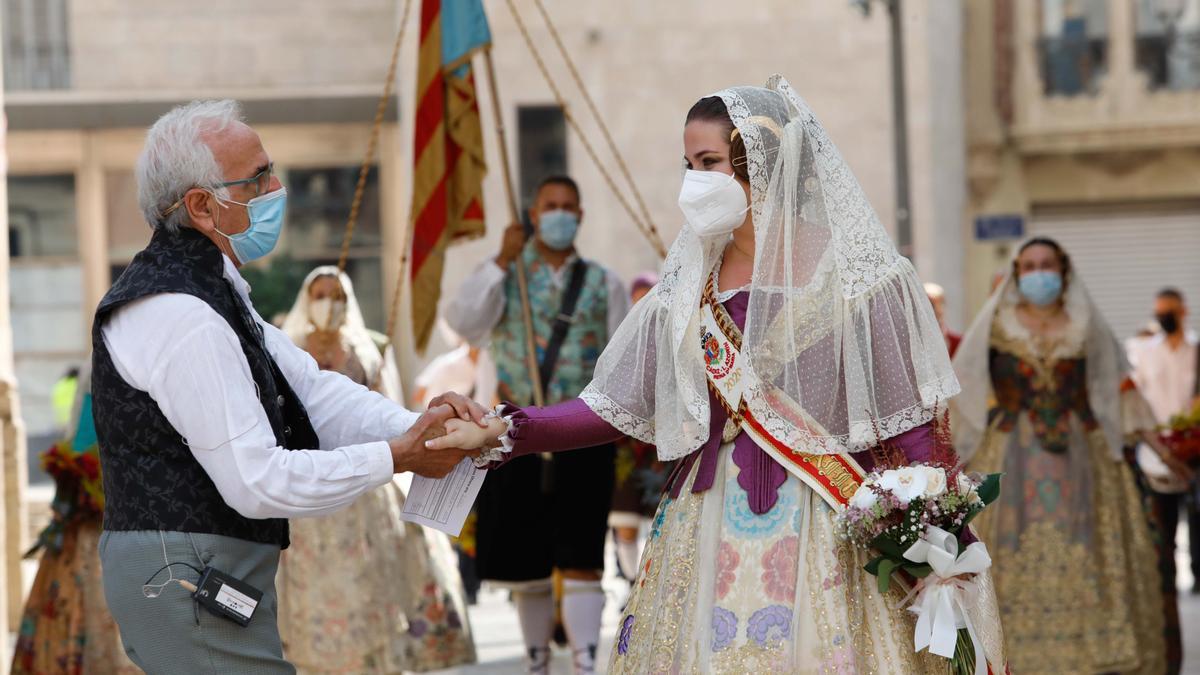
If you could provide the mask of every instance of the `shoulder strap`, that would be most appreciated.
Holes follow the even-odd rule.
[[[539,374],[543,391],[547,390],[555,369],[560,351],[571,324],[573,323],[577,303],[581,294],[587,271],[588,265],[581,257],[573,263],[567,287],[563,296],[559,313],[552,325],[551,334],[539,370]]]

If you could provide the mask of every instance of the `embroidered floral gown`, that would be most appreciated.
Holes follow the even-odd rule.
[[[91,673],[110,675],[132,675],[141,672],[124,653],[117,625],[108,610],[104,596],[98,550],[104,502],[96,437],[91,411],[90,382],[86,378],[80,385],[82,394],[74,436],[52,447],[42,455],[42,465],[54,478],[56,485],[52,523],[40,534],[37,545],[44,551],[19,624],[11,671],[15,675],[80,675]]]
[[[725,416],[721,405],[710,399],[714,439],[678,463],[658,508],[608,666],[611,673],[808,673],[946,673],[948,660],[913,651],[914,616],[899,607],[903,594],[896,584],[888,595],[879,594],[875,578],[862,570],[871,555],[840,539],[832,510],[817,493],[785,470],[742,433],[733,442],[721,442]],[[509,409],[514,456],[614,440],[622,435],[577,400],[543,409]],[[931,429],[925,425],[892,439],[913,462],[929,458],[933,445]],[[742,291],[723,304],[739,328],[744,322],[748,293]],[[975,625],[998,624],[994,605],[984,602]],[[987,653],[1003,663],[1003,644],[990,644]],[[987,575],[979,577],[983,598],[993,598]],[[870,452],[854,457],[869,470]]]
[[[989,547],[1012,668],[1018,673],[1161,673],[1166,671],[1162,610],[1155,551],[1132,473],[1124,461],[1116,459],[1088,403],[1084,327],[1074,320],[1062,336],[1046,339],[1032,335],[1017,319],[1013,306],[999,308],[990,335],[990,371],[995,397],[986,434],[968,468],[987,473],[1001,471],[1005,474],[1001,498],[976,520],[976,530]],[[1124,419],[1125,429],[1137,428],[1136,420]],[[1125,405],[1126,417],[1135,408]]]
[[[276,581],[279,598],[279,625],[286,658],[302,673],[388,674],[441,669],[475,662],[474,646],[466,616],[464,593],[447,537],[400,520],[405,495],[394,481],[363,495],[350,506],[329,516],[290,520],[291,546],[283,552]],[[348,357],[339,372],[360,383],[371,381],[353,350],[347,345]]]

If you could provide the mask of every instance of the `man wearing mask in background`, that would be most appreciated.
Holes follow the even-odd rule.
[[[470,344],[488,343],[497,369],[499,399],[524,406],[533,404],[531,377],[527,366],[525,334],[515,269],[520,264],[525,270],[538,360],[546,405],[577,397],[592,378],[595,362],[629,309],[628,294],[615,274],[577,255],[574,242],[583,214],[578,186],[569,176],[552,176],[539,183],[529,215],[536,235],[527,242],[522,225],[514,223],[505,231],[499,256],[484,263],[462,286],[447,310],[446,322]],[[549,645],[554,627],[553,570],[563,575],[562,618],[578,673],[593,673],[604,599],[600,584],[608,517],[614,481],[614,446],[554,454],[550,460],[534,455],[515,459],[488,477],[477,500],[477,568],[480,578],[509,585],[518,611],[531,672],[548,673]]]
[[[1134,382],[1149,404],[1158,422],[1165,424],[1175,415],[1186,413],[1191,409],[1200,390],[1200,369],[1197,334],[1186,327],[1188,312],[1182,293],[1174,288],[1163,288],[1154,299],[1154,318],[1161,330],[1149,336],[1131,341],[1128,350],[1133,369]],[[1198,585],[1194,585],[1193,593],[1200,592],[1200,509],[1197,504],[1196,484],[1190,486],[1155,480],[1154,476],[1166,473],[1155,470],[1153,453],[1138,452],[1139,463],[1151,479],[1155,509],[1161,517],[1164,530],[1164,574],[1174,583],[1175,534],[1181,500],[1187,508],[1192,570]]]

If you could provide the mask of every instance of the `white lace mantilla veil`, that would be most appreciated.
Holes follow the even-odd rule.
[[[963,386],[961,394],[951,402],[951,425],[955,447],[962,463],[969,461],[980,448],[988,423],[989,408],[994,397],[990,368],[990,349],[993,324],[999,311],[1017,306],[1021,299],[1010,263],[1002,282],[992,294],[965,334],[953,361],[954,369]],[[1121,385],[1129,367],[1123,350],[1088,293],[1082,280],[1072,272],[1067,273],[1064,305],[1072,325],[1085,332],[1086,382],[1089,404],[1101,427],[1114,458],[1121,458],[1123,433]]]
[[[850,170],[806,104],[778,74],[763,87],[738,87],[718,92],[746,146],[756,249],[742,353],[756,383],[745,395],[749,412],[777,439],[797,451],[818,454],[858,451],[931,420],[958,388],[936,318],[912,264],[897,251]],[[600,358],[593,381],[580,396],[600,416],[626,434],[656,445],[661,460],[677,459],[698,449],[709,437],[709,405],[698,315],[703,288],[719,261],[727,239],[702,239],[686,223],[666,257],[660,283],[632,310]]]
[[[282,325],[281,330],[297,345],[303,349],[307,337],[313,330],[310,311],[309,289],[312,283],[320,276],[336,276],[346,296],[345,318],[340,330],[341,334],[349,342],[369,378],[382,372],[383,356],[368,331],[349,276],[332,265],[318,266],[306,276],[293,305]]]

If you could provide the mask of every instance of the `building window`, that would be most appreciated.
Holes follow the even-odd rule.
[[[1040,17],[1039,59],[1044,90],[1047,95],[1071,96],[1097,93],[1107,71],[1108,41],[1108,0],[1040,0]]]
[[[65,89],[70,86],[70,66],[67,23],[67,0],[4,0],[0,6],[0,23],[3,27],[4,66],[5,90]]]
[[[14,258],[74,258],[78,256],[75,222],[75,182],[73,174],[40,176],[12,176],[8,177],[9,201],[9,234],[10,256]]]
[[[83,279],[77,242],[74,175],[12,176],[7,178],[10,252],[10,290],[14,361],[30,459],[30,482],[49,482],[36,458],[38,453],[60,439],[65,429],[63,401],[55,401],[54,386],[69,369],[79,367],[86,359],[90,341],[83,312]]]
[[[292,306],[304,278],[315,266],[337,264],[358,175],[359,167],[284,169],[280,174],[288,190],[287,220],[276,252],[263,261],[246,266],[241,272],[252,287],[252,297],[256,308],[265,319],[278,323]],[[367,326],[382,331],[386,321],[380,253],[382,245],[378,171],[373,167],[369,174],[348,258],[346,271],[350,277]]]
[[[144,218],[137,203],[137,186],[133,171],[128,169],[112,169],[105,172],[106,220],[108,226],[107,241],[111,280],[115,282],[134,256],[148,244],[153,231]]]
[[[1136,62],[1138,70],[1145,74],[1151,89],[1189,90],[1200,89],[1200,0],[1139,0],[1136,4]]]
[[[539,182],[548,176],[567,173],[566,132],[565,120],[562,109],[557,106],[520,106],[518,110],[518,158],[520,177],[520,194],[527,207],[532,202],[533,192]]]

